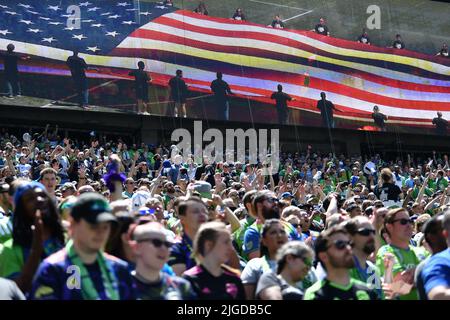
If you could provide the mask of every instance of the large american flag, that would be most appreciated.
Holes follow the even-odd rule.
[[[328,98],[341,110],[335,116],[356,121],[370,119],[374,104],[378,105],[381,111],[389,117],[391,123],[420,126],[429,126],[437,111],[442,111],[444,118],[450,119],[450,59],[432,56],[405,50],[382,48],[319,35],[309,31],[282,30],[248,22],[205,16],[156,3],[133,1],[78,1],[62,0],[34,1],[20,0],[16,1],[0,0],[0,49],[12,41],[16,46],[16,51],[39,57],[44,63],[32,63],[22,67],[22,72],[28,72],[69,75],[69,71],[62,64],[76,47],[88,63],[99,67],[101,71],[89,76],[107,78],[127,78],[127,71],[136,67],[137,61],[143,60],[156,83],[166,85],[177,69],[182,69],[190,89],[209,93],[209,86],[217,71],[222,71],[235,94],[255,100],[272,103],[269,97],[279,83],[283,85],[284,91],[296,98],[291,107],[319,113],[315,106],[321,91],[325,91]],[[71,5],[77,5],[81,10],[81,29],[75,29],[66,23],[70,18],[67,8]]]

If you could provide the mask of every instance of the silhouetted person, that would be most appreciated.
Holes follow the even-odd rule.
[[[364,29],[363,28],[363,33],[358,37],[357,41],[360,43],[371,45],[370,39],[366,30]]]
[[[181,108],[181,110],[185,119],[187,117],[186,110],[186,101],[188,93],[188,89],[186,83],[182,78],[183,74],[182,70],[176,70],[176,76],[170,79],[169,84],[171,91],[171,97],[175,103],[170,105],[167,110],[167,115],[178,117]]]
[[[287,100],[288,101],[296,100],[289,95],[282,91],[283,89],[282,85],[278,84],[277,88],[277,92],[273,92],[270,99],[274,99],[276,102],[276,107],[278,115],[278,118],[279,124],[287,124],[287,123],[289,112],[287,104]]]
[[[21,96],[21,88],[19,80],[18,61],[21,60],[26,60],[30,58],[29,56],[23,56],[18,54],[14,52],[15,46],[11,43],[7,45],[7,52],[0,54],[4,62],[4,71],[6,90],[6,97],[11,99],[15,96]]]
[[[432,120],[432,122],[435,126],[436,134],[441,135],[447,135],[448,121],[442,118],[442,114],[441,112],[437,112],[437,117]]]
[[[89,108],[88,102],[89,94],[88,85],[88,81],[86,75],[86,70],[91,69],[96,69],[94,68],[90,68],[86,63],[84,59],[78,56],[78,50],[74,50],[72,55],[67,59],[66,63],[69,68],[71,72],[72,77],[78,96],[79,102],[79,106],[85,109]]]
[[[322,125],[328,128],[334,128],[333,110],[339,111],[337,110],[332,102],[328,100],[326,100],[326,96],[325,92],[321,92],[321,98],[322,99],[317,102],[317,108],[321,111],[322,121]]]
[[[228,95],[232,93],[228,84],[228,83],[221,79],[223,76],[221,72],[217,72],[217,78],[211,82],[211,89],[214,94],[216,105],[218,118],[221,120],[229,120],[229,104]]]
[[[148,93],[149,89],[148,83],[152,80],[149,76],[147,72],[144,71],[145,65],[143,61],[138,61],[138,69],[129,72],[129,75],[135,77],[135,86],[138,111],[139,114],[150,114],[150,106],[148,105],[149,99]]]
[[[386,131],[386,126],[385,121],[389,120],[388,119],[387,116],[379,112],[379,108],[376,104],[373,109],[372,117],[375,123],[381,130],[382,131]]]

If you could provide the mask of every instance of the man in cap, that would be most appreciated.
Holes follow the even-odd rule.
[[[68,182],[67,182],[61,187],[60,191],[62,192],[62,198],[66,198],[70,196],[75,195],[77,192],[77,190],[74,183]]]
[[[136,226],[131,232],[131,239],[130,244],[136,259],[136,268],[132,273],[137,294],[137,298],[141,300],[180,300],[193,299],[195,295],[189,282],[181,277],[171,276],[161,271],[166,263],[169,259],[170,253],[169,249],[173,246],[172,234],[160,224],[156,222],[151,222]]]
[[[93,193],[87,193],[80,196],[71,209],[71,224],[69,229],[71,237],[65,248],[50,256],[41,263],[35,277],[30,295],[31,299],[46,300],[125,300],[134,299],[134,294],[132,290],[132,280],[127,263],[103,252],[111,230],[111,223],[116,220],[106,199],[101,195]]]

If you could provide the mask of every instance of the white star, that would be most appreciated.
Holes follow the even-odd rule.
[[[112,15],[107,18],[113,19],[116,19],[122,16],[115,14],[117,15]]]
[[[20,6],[26,9],[29,9],[33,7],[29,5],[25,5],[21,3],[17,5]]]
[[[104,26],[104,25],[100,23],[98,24],[91,24],[91,27],[99,27],[97,28]]]
[[[5,9],[9,9],[9,7],[4,5],[1,5],[0,3],[0,8]]]
[[[95,22],[95,20],[90,19],[88,20],[82,20],[82,22],[87,23]]]
[[[58,22],[50,22],[47,24],[54,25],[61,25],[64,23]]]
[[[29,32],[35,33],[42,32],[41,30],[37,29],[32,29],[30,28],[26,31]]]
[[[73,27],[68,27],[64,28],[64,30],[67,30],[72,31],[76,29]]]
[[[42,42],[46,42],[51,43],[54,41],[56,41],[56,39],[52,37],[48,38],[43,38]]]
[[[28,25],[33,24],[34,24],[32,21],[26,20],[21,19],[20,21],[19,19],[19,23],[23,23]]]
[[[120,2],[122,3],[118,3],[117,6],[123,6],[124,7],[130,5],[129,3],[125,2]]]
[[[90,12],[94,12],[101,9],[102,8],[96,7],[92,7],[94,8],[90,8],[86,11]]]
[[[61,15],[61,17],[68,18],[72,17],[72,15],[68,14],[66,15]]]
[[[6,14],[15,15],[17,15],[17,13],[12,11],[5,11]]]
[[[46,17],[40,17],[38,18],[46,21],[52,20],[50,18]]]
[[[118,33],[115,31],[111,32],[107,32],[106,35],[106,36],[110,36],[115,37],[121,33]]]
[[[167,9],[167,7],[163,6],[155,6],[155,8],[162,9]]]
[[[123,21],[122,24],[124,24],[131,25],[136,23],[132,21],[131,21]]]
[[[91,51],[95,53],[96,51],[100,51],[100,49],[96,46],[94,47],[89,47],[88,46],[87,51]]]
[[[8,31],[10,30],[6,29],[4,30],[0,30],[0,34],[4,35],[5,37],[7,34],[11,34],[13,33]]]
[[[78,35],[73,35],[73,39],[77,39],[81,41],[82,39],[86,39],[88,37],[86,37],[82,34]]]
[[[126,11],[138,11],[138,9],[134,8],[130,9],[126,9]]]
[[[112,13],[110,12],[105,12],[107,13],[102,13],[101,16],[104,16],[109,15]]]
[[[29,10],[26,11],[29,13],[34,15],[38,15],[41,13],[33,11]]]
[[[84,3],[80,3],[79,6],[82,7],[86,7],[92,4],[93,3],[87,2],[82,2]]]
[[[144,15],[147,16],[152,14],[152,13],[147,11],[145,12],[141,12],[140,15]]]
[[[56,12],[57,11],[62,9],[58,6],[59,5],[53,6],[49,5],[48,8],[50,10],[52,10]]]

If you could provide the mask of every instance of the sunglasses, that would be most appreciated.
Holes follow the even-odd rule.
[[[279,201],[279,199],[275,197],[271,198],[266,198],[266,202],[267,201],[271,203],[278,203]]]
[[[392,221],[392,223],[399,222],[400,222],[401,225],[407,225],[408,223],[412,225],[413,223],[414,225],[414,221],[410,219],[407,219],[403,218],[401,219],[396,219]]]
[[[354,245],[353,241],[349,240],[350,241],[340,240],[336,240],[332,245],[327,248],[330,248],[332,246],[339,250],[342,250],[348,247],[349,245],[352,249],[354,246]]]
[[[301,256],[297,255],[293,255],[293,257],[301,259],[302,261],[307,267],[311,268],[313,266],[313,262],[311,258]]]
[[[150,239],[143,239],[136,241],[140,243],[143,242],[150,242],[152,243],[154,247],[159,248],[163,245],[167,248],[170,249],[173,245],[173,243],[168,241],[163,241],[158,239],[154,239],[148,238]]]
[[[377,232],[373,229],[367,228],[360,228],[362,229],[358,229],[357,232],[360,235],[364,236],[375,235],[376,233]]]

